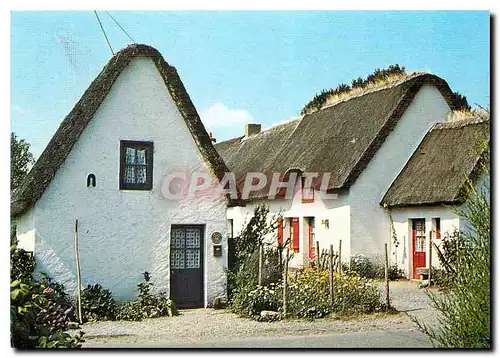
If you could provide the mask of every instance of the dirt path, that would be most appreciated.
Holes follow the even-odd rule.
[[[194,345],[198,346],[204,342],[215,341],[226,341],[248,339],[257,339],[263,337],[283,338],[297,336],[323,335],[340,333],[399,330],[407,332],[417,331],[415,327],[406,314],[402,313],[389,315],[385,314],[370,315],[353,319],[337,320],[326,318],[312,321],[302,320],[290,320],[267,323],[241,318],[226,310],[199,309],[181,311],[181,316],[152,319],[136,322],[117,321],[90,323],[81,326],[85,333],[86,342],[83,347],[119,347],[142,346],[169,347]],[[423,290],[417,288],[417,283],[403,281],[391,283],[391,294],[393,306],[400,311],[409,311],[419,318],[432,317],[433,313],[429,310],[427,298]]]

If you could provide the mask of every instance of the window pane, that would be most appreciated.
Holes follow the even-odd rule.
[[[200,250],[194,249],[196,250],[186,250],[186,268],[199,268],[200,266]]]
[[[146,149],[138,149],[136,150],[137,156],[137,160],[136,164],[146,165]]]
[[[137,166],[136,169],[137,180],[136,183],[146,183],[146,166]]]
[[[125,163],[128,164],[134,164],[136,163],[136,159],[135,154],[136,150],[132,148],[127,147],[126,149],[125,158]]]
[[[417,251],[422,252],[427,250],[425,248],[426,240],[425,236],[417,236],[416,239],[416,247],[415,251]]]
[[[179,229],[173,229],[172,232],[172,239],[173,237],[172,244],[172,248],[177,249],[186,247],[185,246],[185,230],[181,228],[177,228]]]
[[[124,182],[127,183],[136,183],[135,178],[135,170],[134,166],[130,165],[126,165],[125,167],[124,174]]]
[[[174,269],[183,269],[185,268],[184,251],[185,250],[174,249],[172,250],[171,251],[171,268]]]
[[[186,247],[189,248],[199,248],[200,246],[200,230],[198,229],[186,229]]]

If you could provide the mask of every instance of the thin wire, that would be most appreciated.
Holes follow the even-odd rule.
[[[108,11],[105,11],[117,25],[126,35],[135,45],[136,42],[134,40],[126,31],[118,22]]]
[[[96,10],[94,10],[95,16],[96,16],[102,31],[104,35],[106,41],[112,53],[113,56],[114,54],[114,53],[110,43],[104,29],[99,17]]]

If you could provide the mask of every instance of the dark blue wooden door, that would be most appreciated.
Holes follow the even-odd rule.
[[[171,232],[170,259],[170,277],[171,297],[179,308],[184,308],[204,307],[203,292],[203,254],[204,232],[204,225],[172,225]]]

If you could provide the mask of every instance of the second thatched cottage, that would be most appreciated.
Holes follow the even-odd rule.
[[[316,241],[324,249],[333,244],[336,249],[342,240],[342,260],[347,263],[352,255],[380,256],[384,251],[384,242],[389,244],[392,264],[397,264],[411,278],[419,278],[416,268],[428,266],[429,236],[439,237],[465,225],[450,208],[444,208],[442,204],[460,204],[463,199],[460,195],[467,177],[476,177],[481,152],[476,146],[477,142],[489,140],[489,122],[467,117],[445,124],[457,106],[456,98],[446,82],[435,75],[418,73],[400,78],[382,85],[342,96],[320,110],[307,114],[301,118],[261,131],[259,124],[247,125],[245,135],[216,144],[216,148],[230,169],[235,172],[240,191],[263,178],[267,185],[253,185],[257,189],[250,193],[245,205],[228,209],[229,231],[237,235],[258,204],[267,204],[272,214],[281,216],[273,239],[276,243],[288,240],[294,254],[291,265],[298,267],[308,266],[315,255]],[[291,183],[292,197],[284,198],[281,188],[274,197],[270,184],[274,175],[278,175],[282,182]],[[393,227],[389,213],[392,209],[397,240],[393,240]],[[248,173],[264,173],[261,177],[249,178]]]

